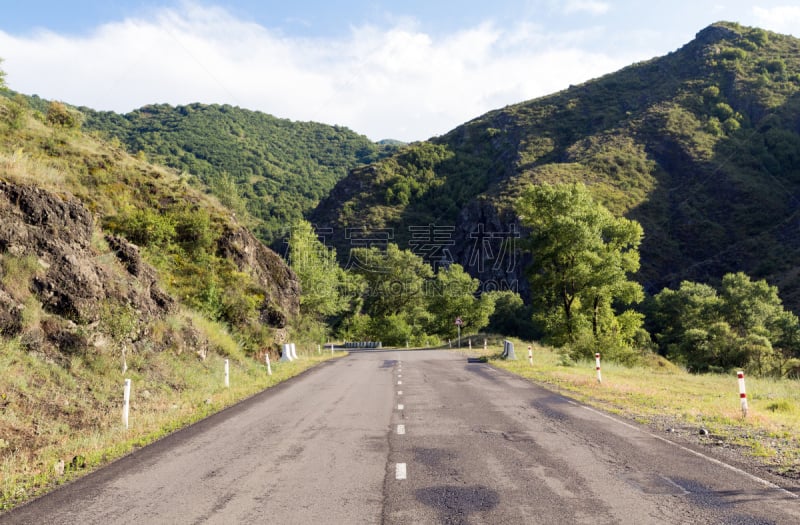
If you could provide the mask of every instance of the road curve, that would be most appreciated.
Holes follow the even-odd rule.
[[[174,434],[107,467],[0,517],[0,524],[41,523],[279,523],[283,524],[556,523],[800,523],[800,500],[795,489],[785,489],[626,422],[588,408],[488,365],[468,363],[464,356],[444,351],[369,351],[327,363],[202,422]]]

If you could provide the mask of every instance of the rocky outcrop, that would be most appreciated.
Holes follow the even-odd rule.
[[[266,298],[260,309],[260,321],[264,324],[278,328],[284,328],[288,321],[299,313],[300,293],[300,284],[297,277],[280,256],[256,239],[250,231],[244,228],[234,228],[228,227],[223,232],[218,242],[218,255],[229,259],[234,262],[240,271],[250,274],[266,293]]]
[[[121,237],[111,235],[107,235],[105,239],[129,274],[137,280],[139,286],[129,291],[127,298],[130,303],[135,305],[150,317],[155,317],[172,310],[175,303],[174,299],[158,286],[156,273],[154,269],[142,260],[138,247]]]
[[[38,264],[27,291],[37,297],[46,312],[59,319],[50,319],[32,332],[43,331],[40,337],[63,349],[80,345],[75,336],[77,327],[98,322],[104,304],[112,303],[130,305],[144,321],[165,314],[173,308],[173,300],[156,284],[155,271],[140,260],[137,247],[120,238],[108,238],[108,242],[127,271],[123,271],[98,248],[93,245],[94,223],[92,215],[78,199],[68,195],[58,195],[40,188],[0,181],[0,257],[35,258]],[[21,303],[0,286],[0,331],[5,335],[14,335],[22,330]],[[12,280],[18,276],[5,276]]]
[[[22,330],[22,319],[23,305],[18,302],[6,292],[0,288],[0,336],[12,336],[18,333]]]

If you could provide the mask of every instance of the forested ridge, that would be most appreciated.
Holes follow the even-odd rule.
[[[252,230],[265,242],[273,244],[285,238],[289,225],[311,210],[351,168],[374,161],[397,148],[394,143],[378,144],[346,128],[311,122],[296,122],[229,105],[203,104],[196,103],[182,106],[149,105],[126,114],[93,111],[89,108],[79,108],[85,116],[84,129],[99,131],[106,137],[116,137],[130,153],[143,155],[151,161],[191,174],[229,207],[253,218]]]

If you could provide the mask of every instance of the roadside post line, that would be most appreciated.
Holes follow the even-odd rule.
[[[469,350],[472,350],[472,342],[471,337],[468,342],[469,348]]]
[[[270,359],[268,351],[265,354],[266,365],[267,367],[268,375],[271,376],[272,374]]]
[[[483,347],[484,350],[487,350],[487,340],[488,339],[484,338]]]
[[[745,387],[744,372],[742,371],[738,371],[737,374],[741,405],[742,413],[742,417],[746,417],[748,410],[748,406]]]
[[[601,374],[600,357],[600,353],[595,353],[596,364],[597,378],[598,383],[602,382]]]
[[[126,430],[129,428],[129,415],[130,401],[131,383],[131,379],[125,379],[124,384],[123,401],[123,405],[122,418],[123,424]]]
[[[225,358],[224,365],[224,384],[226,388],[230,386],[229,375],[230,370],[229,365],[229,360]]]
[[[318,344],[317,347],[318,350],[318,354],[321,354],[321,345]]]
[[[533,365],[533,358],[532,345],[528,345],[528,358],[531,365]]]
[[[330,345],[331,356],[335,355],[334,354],[334,345],[332,342]]]

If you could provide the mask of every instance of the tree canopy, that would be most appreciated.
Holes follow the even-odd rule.
[[[743,272],[725,274],[718,290],[710,285],[684,281],[677,290],[664,289],[654,297],[649,309],[649,320],[661,352],[669,358],[696,372],[729,370],[733,368],[745,368],[754,374],[783,376],[795,372],[800,364],[800,327],[796,315],[784,309],[776,287],[770,285],[764,280],[754,281]]]
[[[625,305],[640,301],[644,297],[641,286],[627,278],[639,268],[638,247],[643,234],[641,226],[634,221],[613,216],[605,207],[595,201],[583,184],[549,185],[529,186],[518,202],[516,208],[523,224],[530,229],[530,236],[522,243],[533,256],[533,263],[529,271],[531,287],[539,306],[538,314],[546,325],[546,332],[556,341],[570,343],[575,341],[579,332],[591,326],[591,333],[596,340],[603,334],[618,330],[618,321],[614,309],[615,305]]]

